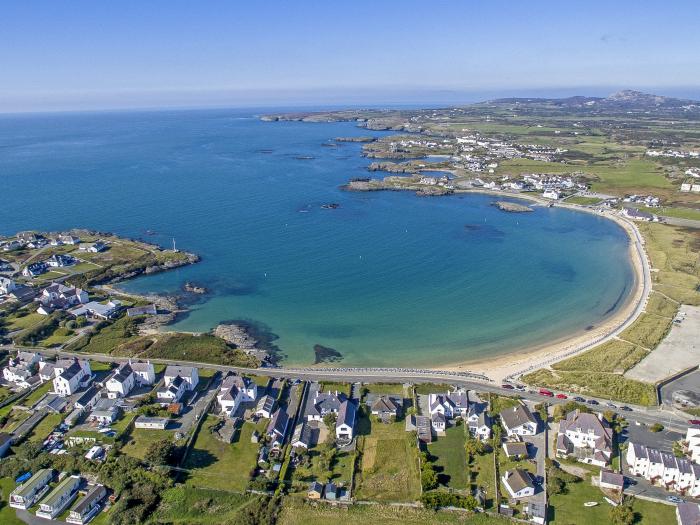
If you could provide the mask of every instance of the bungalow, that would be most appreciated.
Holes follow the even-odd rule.
[[[133,362],[129,359],[129,364],[133,370],[136,384],[143,386],[153,385],[155,382],[155,372],[154,367],[149,361],[143,362]]]
[[[311,483],[307,492],[307,497],[310,499],[321,499],[323,496],[323,490],[324,486],[320,483],[315,481]]]
[[[577,409],[568,413],[565,419],[560,421],[556,449],[557,455],[561,457],[572,455],[581,462],[604,467],[609,463],[612,455],[612,441],[613,435],[612,430],[606,420],[600,415],[582,412]]]
[[[199,381],[198,370],[196,367],[170,365],[165,369],[164,379],[165,385],[168,386],[179,376],[185,383],[186,390],[194,390]]]
[[[312,440],[313,434],[312,429],[307,423],[303,422],[299,423],[295,429],[292,439],[291,444],[293,448],[303,448],[308,449],[312,444]]]
[[[101,502],[107,496],[107,491],[103,485],[98,484],[91,487],[88,491],[86,495],[82,497],[70,511],[69,515],[65,522],[77,525],[83,525],[89,522],[99,511]]]
[[[60,268],[70,266],[76,264],[76,259],[68,255],[64,255],[54,254],[45,261],[48,266],[54,268]]]
[[[627,218],[635,220],[650,221],[654,221],[654,215],[631,207],[622,207],[621,215]]]
[[[99,400],[101,396],[101,390],[95,386],[91,386],[84,392],[74,404],[74,407],[79,410],[90,410],[96,405]]]
[[[101,398],[95,405],[88,417],[88,421],[94,421],[101,425],[109,425],[118,419],[120,413],[120,409],[115,399]]]
[[[44,500],[40,504],[40,508],[36,512],[36,516],[47,519],[52,519],[62,513],[65,508],[77,497],[78,491],[81,481],[79,476],[72,475],[64,478]]]
[[[337,418],[335,431],[337,440],[342,443],[346,443],[352,441],[354,434],[354,429],[356,410],[355,403],[349,400],[344,400],[340,407]]]
[[[536,434],[538,429],[537,421],[528,408],[522,404],[502,410],[499,416],[507,435],[531,436]]]
[[[75,317],[85,316],[86,317],[91,317],[103,320],[108,320],[114,318],[122,309],[121,301],[113,299],[103,304],[95,301],[91,301],[86,304],[76,307],[68,312]]]
[[[155,304],[150,304],[150,305],[128,308],[126,312],[128,317],[135,317],[145,315],[157,315],[157,309]]]
[[[82,251],[92,253],[96,253],[104,251],[107,247],[107,245],[101,241],[97,241],[93,243],[81,244],[79,248],[81,252]]]
[[[286,434],[287,428],[289,421],[289,417],[285,409],[279,408],[273,415],[266,432],[267,436],[272,440],[272,446],[274,447],[283,444]]]
[[[622,491],[624,487],[624,475],[605,469],[601,469],[599,477],[599,487],[612,490]]]
[[[62,244],[67,245],[77,245],[81,242],[79,237],[72,235],[61,235],[57,238]]]
[[[139,416],[135,419],[134,424],[135,428],[142,429],[152,429],[165,430],[169,422],[169,419],[164,417],[153,417]]]
[[[511,498],[516,499],[521,499],[527,497],[533,496],[535,492],[535,488],[531,478],[530,473],[522,469],[517,468],[512,470],[506,471],[502,477],[502,481]]]
[[[10,507],[25,510],[29,508],[49,490],[49,483],[53,477],[53,469],[41,469],[27,481],[13,490],[10,495]]]
[[[129,363],[123,363],[118,367],[105,383],[105,387],[108,393],[108,398],[126,397],[134,387],[136,382],[134,371]]]
[[[396,418],[398,414],[399,406],[398,402],[392,397],[384,395],[377,398],[371,405],[371,414],[383,419]]]
[[[431,415],[431,426],[437,433],[441,433],[445,432],[446,427],[447,423],[447,420],[445,416],[442,412],[436,412]]]
[[[526,458],[528,455],[528,448],[526,442],[503,442],[503,448],[507,457],[515,457]]]
[[[276,399],[269,395],[264,395],[259,401],[256,410],[255,414],[260,417],[266,418],[267,419],[271,418],[276,406]]]

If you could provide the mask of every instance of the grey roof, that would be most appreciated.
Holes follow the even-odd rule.
[[[503,423],[510,429],[529,423],[536,425],[537,421],[536,420],[530,411],[525,405],[519,404],[520,405],[503,410],[499,415]]]
[[[174,377],[176,376],[193,378],[195,368],[188,366],[184,366],[168,365],[165,371],[165,377]]]
[[[371,407],[372,412],[386,413],[388,412],[394,414],[399,410],[397,405],[391,397],[387,396],[381,396],[375,400]]]
[[[679,525],[700,525],[700,504],[689,502],[682,502],[677,505],[677,516]]]
[[[448,404],[446,405],[454,406],[454,404],[450,398],[444,395],[440,394],[438,394],[434,399],[430,407],[431,411],[438,407],[438,406]]]
[[[309,410],[310,413],[320,415],[324,415],[331,412],[339,412],[342,402],[347,398],[343,393],[327,392],[317,392],[312,405]]]
[[[612,435],[612,431],[606,421],[600,419],[594,414],[582,412],[578,409],[568,413],[565,419],[560,422],[560,432],[566,432],[568,429],[574,431],[579,430],[586,433],[591,432],[597,436]]]
[[[663,464],[665,468],[676,468],[676,457],[671,454],[665,452],[661,452],[661,459]]]
[[[459,391],[448,393],[447,397],[455,407],[464,410],[468,409],[469,405],[468,395],[465,391],[459,390]]]
[[[600,475],[601,483],[605,483],[621,487],[623,487],[624,483],[624,476],[621,474],[604,469],[602,469]]]
[[[257,411],[263,410],[270,413],[274,410],[274,408],[276,401],[272,396],[266,395],[259,400],[257,407]]]
[[[85,406],[91,402],[95,397],[99,395],[100,390],[94,386],[90,386],[80,397],[75,403],[77,405]]]
[[[527,443],[523,442],[504,442],[504,448],[508,456],[519,455],[527,455],[528,453]]]
[[[268,426],[267,431],[268,435],[276,434],[281,437],[285,435],[288,423],[289,417],[285,410],[279,408],[273,415]]]
[[[446,420],[445,416],[441,413],[437,412],[430,417],[433,422],[437,422],[445,424]]]
[[[310,484],[308,492],[316,492],[320,494],[324,494],[323,493],[324,486],[320,483],[315,481]]]
[[[80,499],[77,503],[70,511],[80,514],[81,516],[92,509],[94,505],[105,497],[107,493],[105,487],[102,485],[94,485],[84,497]]]
[[[67,368],[59,376],[67,380],[71,379],[75,376],[82,373],[82,369],[80,365],[76,360]]]
[[[129,363],[124,363],[116,370],[110,379],[118,382],[119,383],[123,383],[127,380],[129,376],[133,374],[133,370]]]
[[[347,425],[352,428],[354,426],[356,409],[355,405],[352,401],[346,400],[341,404],[338,414],[337,419],[336,426],[343,424]]]
[[[153,365],[149,362],[133,362],[129,364],[131,365],[132,370],[139,372],[147,372],[151,370]]]
[[[302,423],[297,426],[292,441],[294,443],[300,443],[307,447],[309,447],[311,443],[313,433],[311,427],[306,424]]]
[[[507,471],[504,477],[508,485],[509,485],[513,492],[518,492],[525,488],[534,488],[530,474],[526,471],[522,469],[517,468],[510,471]]]

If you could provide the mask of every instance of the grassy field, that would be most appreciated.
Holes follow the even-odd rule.
[[[15,509],[11,508],[7,502],[9,498],[10,493],[15,489],[16,485],[12,479],[8,478],[0,478],[0,490],[2,494],[2,497],[0,501],[0,522],[3,525],[24,525],[24,522],[17,518]]]
[[[668,332],[670,328],[672,321],[671,317],[664,317],[653,314],[642,313],[632,325],[620,334],[620,339],[636,344],[648,349],[654,349],[663,339]]]
[[[654,208],[640,207],[639,210],[663,217],[670,217],[684,219],[695,220],[700,221],[700,210],[682,207],[668,207]]]
[[[333,392],[337,391],[345,394],[349,396],[351,389],[351,384],[349,383],[325,382],[321,382],[320,385],[319,391],[324,392],[330,391]]]
[[[485,507],[490,508],[494,506],[495,490],[495,479],[493,454],[487,453],[482,455],[478,455],[472,458],[470,464],[470,480],[472,488],[481,488],[485,493]]]
[[[521,404],[519,400],[516,397],[502,396],[491,394],[490,398],[491,402],[491,409],[492,413],[497,414],[505,409],[513,407]]]
[[[165,439],[173,439],[173,432],[168,430],[146,429],[139,429],[133,428],[129,434],[128,440],[121,450],[123,453],[139,459],[143,459],[148,448],[153,443]]]
[[[31,407],[43,397],[47,393],[52,389],[53,385],[51,381],[47,381],[47,382],[41,385],[33,391],[23,400],[21,404],[27,407]]]
[[[420,494],[420,482],[417,458],[417,450],[411,442],[414,434],[405,432],[405,423],[401,421],[389,424],[372,422],[364,412],[358,421],[358,435],[359,471],[356,475],[356,484],[355,497],[360,500],[397,501],[416,501]]]
[[[557,525],[597,525],[610,522],[609,513],[612,507],[604,501],[602,492],[597,488],[592,486],[589,479],[580,482],[567,484],[568,494],[553,495],[550,499],[550,523]],[[633,504],[633,509],[638,516],[634,524],[645,525],[670,524],[675,523],[675,506],[671,506],[637,499]],[[583,503],[588,501],[596,501],[600,504],[595,507],[584,507]]]
[[[94,354],[108,354],[112,352],[119,346],[134,340],[138,338],[136,326],[133,318],[129,318],[125,316],[104,327],[95,334],[90,336],[85,336],[67,347],[67,350],[74,351],[81,351]]]
[[[330,480],[339,485],[348,486],[350,485],[352,473],[352,467],[355,460],[355,456],[354,452],[337,451],[328,469],[322,466],[321,453],[317,446],[309,451],[311,466],[303,465],[303,464],[291,470],[291,479],[297,488],[302,484],[305,491],[308,487],[307,483],[314,481],[326,482]]]
[[[33,442],[43,442],[48,436],[50,432],[62,422],[63,416],[59,414],[49,414],[32,430],[27,439]]]
[[[445,436],[440,436],[428,446],[428,453],[436,458],[433,462],[441,485],[454,489],[462,490],[466,490],[469,482],[469,474],[466,462],[465,443],[465,428],[463,424],[459,426],[454,426],[447,428]]]
[[[579,371],[622,373],[632,367],[648,354],[647,351],[629,342],[618,340],[611,340],[588,351],[552,365],[553,369],[559,371]]]
[[[201,489],[180,485],[163,492],[161,501],[157,509],[148,522],[153,524],[202,525],[220,525],[228,523],[239,523],[239,512],[247,505],[254,501],[254,497],[233,493],[209,489]]]
[[[595,205],[601,202],[603,199],[593,197],[577,196],[572,196],[563,201],[566,203],[582,205],[586,206],[591,205]]]
[[[231,349],[222,339],[206,334],[196,336],[189,334],[164,334],[144,351],[138,355],[143,358],[153,358],[176,359],[216,364],[224,364],[234,366],[258,367],[258,361],[252,357],[239,350]]]
[[[405,395],[403,385],[396,383],[374,383],[370,384],[363,385],[363,389],[367,389],[368,392],[373,394],[380,395],[392,395],[402,397]]]
[[[10,332],[34,327],[42,321],[46,317],[42,315],[34,312],[21,316],[17,316],[17,314],[11,314],[8,318],[8,323],[7,327]]]
[[[245,422],[239,432],[236,441],[231,444],[224,443],[216,438],[210,429],[220,420],[212,415],[208,415],[199,432],[193,447],[183,466],[188,469],[192,469],[188,474],[187,485],[195,487],[233,491],[244,491],[249,480],[251,470],[256,466],[259,445],[251,442],[251,436],[256,427],[252,422]],[[257,426],[258,433],[264,433],[267,422],[263,420]]]
[[[459,512],[435,512],[419,508],[389,506],[385,505],[370,505],[334,506],[323,504],[314,504],[299,498],[288,497],[284,500],[281,513],[277,525],[327,525],[332,523],[386,525],[462,524],[469,525],[505,525],[511,522],[506,519],[480,514],[471,514]]]

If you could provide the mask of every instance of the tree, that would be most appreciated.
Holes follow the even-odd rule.
[[[485,451],[484,443],[474,437],[468,432],[468,436],[465,445],[465,450],[467,454],[471,457],[482,455]]]
[[[150,444],[145,453],[144,457],[144,461],[153,465],[167,465],[172,460],[175,451],[175,447],[172,441],[168,439],[163,439]]]
[[[614,507],[610,510],[609,515],[610,520],[613,525],[632,525],[636,519],[635,514],[630,504],[625,503]]]
[[[428,463],[424,465],[421,474],[421,483],[424,491],[428,491],[437,488],[438,484],[438,477],[431,464]]]
[[[661,424],[657,422],[650,426],[649,429],[652,432],[656,432],[654,433],[661,432],[664,428],[665,427]]]

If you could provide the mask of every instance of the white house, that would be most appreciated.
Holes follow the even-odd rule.
[[[147,385],[153,385],[155,381],[155,372],[154,367],[149,361],[143,362],[133,362],[129,359],[129,364],[134,372],[136,383],[142,386]]]
[[[54,392],[61,396],[68,396],[74,394],[81,388],[87,387],[92,380],[92,375],[89,362],[86,360],[81,360],[75,359],[72,364],[64,369],[54,365],[54,369],[56,376],[53,381]]]
[[[267,436],[271,439],[271,445],[274,447],[278,447],[283,444],[286,434],[289,421],[289,417],[285,409],[279,408],[273,415],[266,432]]]
[[[326,392],[317,391],[313,399],[312,405],[307,408],[307,420],[311,421],[314,420],[320,421],[327,415],[331,413],[338,414],[338,413],[343,402],[347,399],[345,395],[337,391],[333,392],[330,391]]]
[[[170,381],[164,384],[157,392],[158,401],[162,404],[166,404],[175,403],[179,401],[188,389],[187,386],[188,384],[180,375],[176,376]]]
[[[578,409],[568,413],[566,418],[560,422],[556,449],[557,455],[562,456],[574,455],[578,461],[603,467],[609,463],[612,455],[612,429],[602,416],[582,412]]]
[[[3,378],[8,382],[13,383],[22,388],[28,388],[40,382],[40,377],[34,374],[37,370],[37,363],[40,362],[41,356],[34,352],[27,352],[19,351],[16,356],[10,359],[7,366],[3,368]]]
[[[134,422],[135,428],[144,429],[152,429],[165,430],[169,422],[169,419],[164,417],[152,417],[138,416]]]
[[[659,451],[630,441],[625,458],[630,474],[642,477],[654,484],[659,485],[669,490],[674,490],[695,497],[700,497],[700,465],[691,462],[684,458],[677,458],[671,454]]]
[[[164,382],[166,387],[170,385],[177,377],[181,377],[185,384],[186,390],[194,390],[199,381],[198,370],[196,367],[170,365],[165,369]]]
[[[271,418],[276,406],[276,399],[269,395],[264,395],[259,401],[255,413],[257,416],[269,419]]]
[[[555,190],[550,189],[543,192],[542,196],[545,198],[553,200],[558,200],[560,197],[560,193]]]
[[[538,429],[537,421],[528,408],[522,404],[503,410],[499,415],[501,422],[508,435],[531,436],[536,434]]]
[[[491,421],[486,411],[486,407],[477,403],[470,404],[470,406],[467,418],[467,423],[471,434],[479,439],[483,441],[490,439],[491,435]]]
[[[442,433],[445,431],[447,424],[447,420],[446,416],[441,412],[437,411],[430,416],[431,426],[433,430],[438,433]]]
[[[16,285],[15,281],[9,278],[0,275],[0,295],[5,295],[10,293],[16,289]]]
[[[511,498],[516,499],[520,499],[533,496],[535,492],[535,488],[530,475],[526,470],[516,468],[512,470],[506,471],[502,477],[502,481]]]
[[[90,386],[78,399],[74,404],[74,407],[78,410],[83,411],[90,410],[96,405],[99,400],[101,396],[101,392],[99,388],[95,386]]]
[[[222,383],[217,396],[217,400],[223,413],[233,416],[238,406],[244,402],[254,402],[257,396],[257,384],[246,377],[235,374],[231,374],[226,377]]]
[[[53,283],[42,290],[42,292],[38,299],[41,305],[37,312],[43,315],[47,315],[55,310],[59,310],[80,304],[84,304],[88,302],[89,298],[88,294],[85,290],[71,286],[67,286],[59,283]]]
[[[467,393],[462,390],[452,392],[448,392],[444,394],[439,394],[433,393],[429,394],[429,407],[431,416],[438,413],[442,414],[445,418],[450,419],[454,417],[467,417],[469,408],[469,403]]]
[[[692,461],[696,463],[700,463],[700,427],[696,426],[692,427],[688,427],[685,440],[686,444],[688,453]]]
[[[136,377],[130,364],[124,363],[118,367],[105,383],[105,386],[108,392],[108,397],[112,398],[121,397],[126,397],[136,384]]]
[[[91,317],[103,320],[108,320],[113,318],[122,310],[122,304],[119,300],[111,299],[105,303],[101,303],[96,301],[91,301],[85,304],[75,307],[68,312],[75,317],[85,316],[86,317]]]
[[[347,443],[353,440],[354,434],[354,430],[356,410],[355,404],[351,400],[346,400],[341,404],[336,421],[336,439],[342,443]]]

